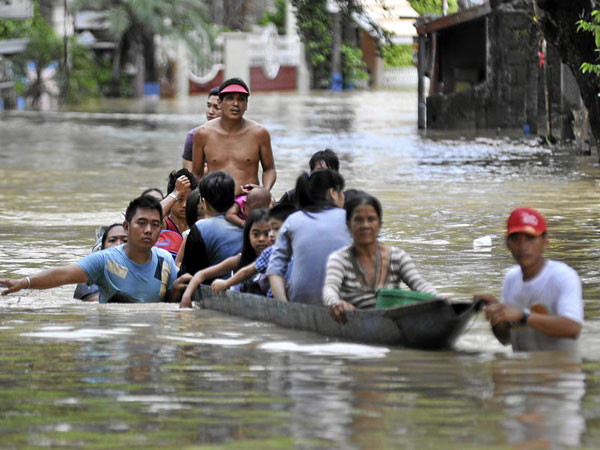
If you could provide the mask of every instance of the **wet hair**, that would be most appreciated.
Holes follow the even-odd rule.
[[[250,90],[246,84],[242,79],[238,78],[230,78],[225,81],[219,86],[218,90],[219,94],[218,94],[220,99],[222,100],[226,93],[221,93],[223,89],[224,89],[228,86],[236,84],[241,86],[245,88],[248,93],[250,93]],[[242,94],[247,96],[250,94]]]
[[[330,208],[335,207],[328,195],[329,188],[341,192],[344,188],[344,178],[337,172],[330,169],[318,169],[310,174],[304,173],[298,177],[295,188],[296,205],[298,209],[309,212],[316,212]]]
[[[213,171],[202,177],[199,183],[199,190],[202,197],[210,206],[220,213],[226,212],[234,203],[235,191],[235,183],[232,177],[228,173],[221,171]]]
[[[346,222],[350,223],[353,214],[355,209],[359,206],[364,205],[372,206],[377,214],[380,224],[382,223],[382,210],[381,205],[378,199],[371,195],[363,191],[358,191],[351,196],[350,200],[346,201],[344,206],[346,210]]]
[[[195,189],[198,185],[198,181],[196,178],[188,169],[183,168],[177,171],[172,171],[169,175],[168,180],[167,191],[167,195],[171,193],[175,189],[176,181],[180,176],[186,176],[190,182],[190,188],[191,190]]]
[[[148,188],[141,193],[141,196],[145,196],[150,194],[150,193],[155,191],[159,193],[162,199],[163,197],[164,199],[164,195],[162,191],[158,188]]]
[[[313,154],[309,162],[309,165],[311,172],[314,170],[317,163],[321,161],[325,162],[327,168],[335,171],[339,173],[339,159],[337,155],[333,150],[327,148]]]
[[[198,188],[192,190],[188,196],[186,204],[185,212],[186,218],[186,222],[189,228],[192,228],[198,219],[198,205],[201,200],[201,196]]]
[[[252,263],[259,256],[252,247],[250,241],[250,233],[251,229],[254,224],[268,221],[269,214],[267,209],[260,208],[254,210],[247,216],[243,231],[243,242],[241,255],[238,270]]]
[[[358,195],[367,194],[365,191],[354,189],[348,189],[344,191],[344,200],[345,198],[344,205],[344,209],[346,209],[348,204]]]
[[[135,215],[138,209],[152,209],[156,210],[159,214],[161,223],[163,219],[162,207],[159,201],[153,197],[145,195],[147,196],[141,196],[132,200],[129,204],[126,210],[125,215],[125,219],[129,224]]]
[[[269,211],[269,219],[274,219],[279,221],[284,222],[287,217],[295,211],[294,206],[288,203],[279,203],[271,208]]]
[[[219,94],[219,87],[215,87],[211,88],[208,94],[208,97],[214,96],[218,96]]]
[[[102,236],[101,245],[101,249],[105,249],[106,242],[108,237],[109,231],[118,226],[123,226],[123,224],[121,223],[114,223],[106,227]]]

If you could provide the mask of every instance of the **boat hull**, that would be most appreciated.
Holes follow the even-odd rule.
[[[271,323],[287,328],[312,331],[328,336],[366,343],[425,349],[441,349],[451,347],[463,332],[476,308],[474,303],[448,303],[442,300],[435,300],[384,310],[359,310],[345,311],[345,323],[341,324],[332,319],[327,308],[281,301],[270,298],[227,290],[216,294],[212,292],[208,286],[201,286],[196,292],[194,298],[196,305],[202,308]]]

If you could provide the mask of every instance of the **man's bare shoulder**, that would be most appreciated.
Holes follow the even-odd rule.
[[[205,123],[196,128],[193,135],[204,135],[204,136],[212,134],[219,131],[221,129],[220,124],[220,118],[216,118]]]
[[[255,135],[264,137],[265,136],[269,136],[269,134],[265,127],[264,127],[260,124],[254,121],[249,119],[245,119],[247,123],[245,125],[248,131]]]

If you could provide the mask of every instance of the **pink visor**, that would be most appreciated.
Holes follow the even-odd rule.
[[[240,93],[244,94],[249,95],[249,93],[247,89],[246,89],[242,86],[238,84],[231,84],[222,89],[219,93],[219,95],[227,93]]]

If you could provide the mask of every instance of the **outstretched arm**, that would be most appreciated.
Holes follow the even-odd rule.
[[[186,273],[176,279],[173,284],[171,288],[167,292],[165,298],[165,302],[176,302],[180,300],[185,289],[192,278],[191,274]]]
[[[281,276],[277,275],[268,275],[269,280],[273,297],[280,300],[289,301],[287,295],[285,283],[285,279]]]
[[[236,255],[226,259],[220,263],[209,267],[205,269],[198,271],[189,282],[180,302],[180,308],[187,308],[191,307],[192,297],[193,293],[197,290],[199,286],[203,281],[231,272],[239,263],[240,255]]]
[[[263,186],[270,191],[275,183],[276,179],[276,170],[272,151],[270,135],[266,129],[262,129],[260,137],[260,159],[263,172],[262,175],[262,182]]]
[[[2,291],[2,295],[18,292],[23,289],[46,289],[61,286],[67,284],[87,283],[88,279],[84,271],[76,264],[70,264],[59,268],[48,269],[28,277],[22,278],[18,280],[4,279],[0,279],[0,285],[7,287],[9,289]]]
[[[326,275],[323,290],[323,302],[325,306],[329,307],[329,311],[332,318],[338,322],[343,323],[345,318],[342,311],[356,309],[353,305],[341,299],[340,294],[341,287],[344,277],[344,266],[341,257],[336,252],[329,257],[326,267]]]
[[[225,219],[229,222],[241,228],[245,227],[244,226],[245,221],[241,219],[238,215],[238,213],[242,211],[241,210],[240,206],[236,203],[234,201],[234,204],[227,211],[225,215]]]
[[[211,285],[211,289],[215,292],[219,292],[227,289],[231,287],[244,281],[259,272],[258,271],[254,263],[251,263],[237,271],[233,276],[226,280],[216,279]]]

